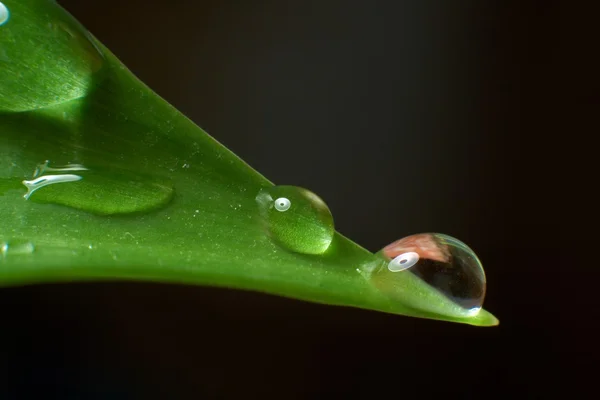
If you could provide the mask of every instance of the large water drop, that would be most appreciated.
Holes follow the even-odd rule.
[[[486,290],[486,280],[483,268],[477,256],[466,244],[450,236],[437,233],[426,233],[405,237],[383,248],[377,255],[381,261],[371,273],[370,278],[374,284],[389,295],[397,298],[404,303],[415,308],[431,312],[465,316],[477,315],[482,306]]]
[[[261,190],[256,198],[262,219],[268,234],[280,245],[295,252],[306,254],[323,254],[331,244],[335,232],[333,218],[329,209],[322,199],[308,190],[293,186],[276,186]]]

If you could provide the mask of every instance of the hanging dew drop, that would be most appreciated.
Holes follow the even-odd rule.
[[[305,189],[293,186],[277,186],[261,190],[256,198],[258,205],[262,222],[269,236],[281,246],[297,253],[310,254],[322,254],[329,248],[335,233],[333,218],[329,209],[323,200],[313,193]]]
[[[415,308],[430,312],[460,316],[472,316],[477,314],[482,306],[486,290],[486,279],[482,265],[475,253],[464,243],[450,236],[437,233],[427,233],[409,236],[392,243],[376,254],[380,261],[370,272],[369,279],[378,288],[393,298]]]

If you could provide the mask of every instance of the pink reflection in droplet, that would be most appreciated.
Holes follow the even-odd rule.
[[[445,263],[450,262],[450,255],[446,245],[441,244],[432,234],[416,234],[398,240],[387,246],[382,250],[385,256],[393,259],[401,254],[409,252],[416,252],[421,258],[425,258]]]

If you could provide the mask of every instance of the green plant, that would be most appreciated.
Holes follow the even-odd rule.
[[[107,49],[52,0],[2,0],[0,11],[0,163],[0,285],[12,285],[64,281],[127,279],[209,285],[254,290],[311,301],[484,326],[498,324],[494,316],[479,307],[485,291],[485,280],[477,258],[464,244],[442,235],[415,236],[374,255],[334,231],[332,216],[324,202],[306,189],[272,184],[145,86]],[[467,306],[453,300],[425,282],[424,277],[404,270],[407,260],[396,256],[420,253],[409,263],[425,261],[459,273],[452,278],[475,280],[478,287],[464,286],[466,300],[476,303]],[[414,243],[435,243],[435,251],[415,252]]]

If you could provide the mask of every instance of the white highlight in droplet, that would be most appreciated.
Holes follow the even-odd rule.
[[[403,271],[415,265],[419,260],[419,254],[415,252],[408,252],[399,255],[389,262],[388,269],[392,272],[398,272]]]
[[[61,167],[52,168],[48,166],[49,164],[49,159],[44,162],[45,163],[39,164],[34,172],[33,178],[36,178],[44,173],[48,171],[55,172],[65,172],[82,171],[86,171],[89,169],[84,166],[80,164],[69,164],[65,166]]]
[[[62,183],[78,181],[82,179],[82,177],[77,175],[71,174],[66,174],[62,175],[46,175],[42,176],[30,181],[26,180],[21,182],[27,187],[28,191],[24,196],[27,201],[31,195],[37,190],[43,187],[54,184],[58,183]]]
[[[470,317],[478,315],[482,308],[483,307],[474,307],[470,309],[468,309],[465,313],[466,315]]]
[[[10,13],[7,7],[1,2],[0,3],[0,26],[4,25],[9,19],[10,17]]]
[[[291,201],[288,199],[284,197],[280,197],[274,201],[274,205],[275,209],[281,212],[287,211],[291,206]]]
[[[2,243],[0,247],[0,254],[1,258],[6,258],[9,256],[14,256],[27,255],[33,253],[36,247],[31,242],[27,241],[19,240]]]

